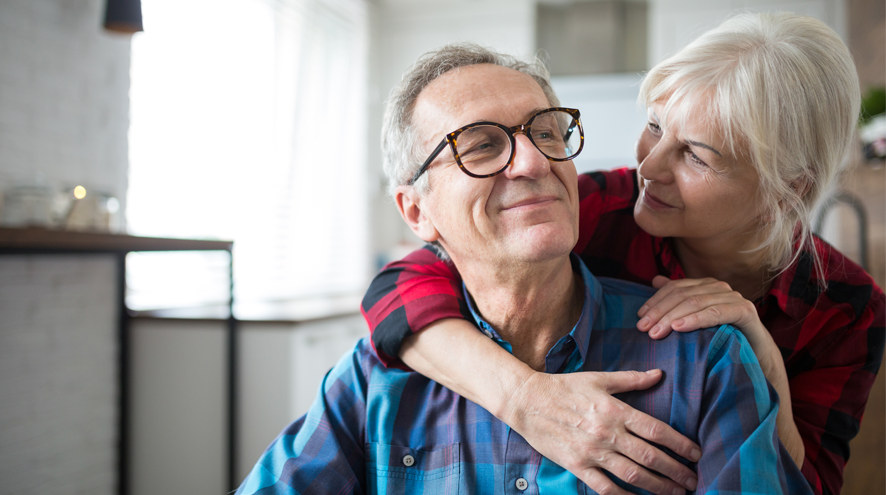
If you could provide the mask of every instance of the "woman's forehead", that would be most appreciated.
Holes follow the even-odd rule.
[[[676,99],[669,97],[662,98],[647,105],[647,109],[651,116],[655,118],[662,127],[675,134],[703,138],[731,148],[735,145],[735,132],[713,97],[707,94],[690,94]]]

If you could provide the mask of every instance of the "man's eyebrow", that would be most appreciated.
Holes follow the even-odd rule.
[[[687,139],[686,143],[689,144],[707,149],[713,152],[717,155],[722,157],[722,154],[717,150],[710,146],[706,144],[694,141],[688,140]]]
[[[536,107],[525,114],[523,118],[524,122],[533,116],[537,113],[541,111],[553,107]],[[480,118],[466,125],[471,125],[476,124],[482,122],[492,122],[493,120],[486,118]]]

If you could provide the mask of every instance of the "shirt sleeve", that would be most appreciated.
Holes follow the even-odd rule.
[[[837,311],[833,306],[827,314],[818,314],[815,308],[803,322],[803,334],[826,334],[821,344],[803,359],[808,365],[805,370],[789,378],[794,419],[804,443],[805,457],[802,472],[812,486],[816,494],[840,494],[843,482],[843,470],[849,458],[849,443],[858,433],[869,394],[881,364],[886,343],[886,296],[875,286],[870,286],[869,297],[845,302],[858,306],[855,318],[848,317],[854,312]],[[858,294],[858,291],[840,291],[844,294]],[[832,294],[839,292],[831,287]]]
[[[713,493],[724,495],[753,493],[775,495],[812,493],[808,484],[777,436],[776,419],[778,408],[778,396],[766,379],[748,342],[740,332],[726,324],[719,328],[709,348],[698,438],[703,453],[698,465],[699,485],[696,493]]]
[[[436,321],[447,318],[460,318],[474,322],[461,294],[461,279],[454,265],[438,258],[434,247],[426,246],[401,260],[390,263],[373,279],[361,305],[361,311],[369,327],[373,346],[382,363],[387,367],[410,370],[398,357],[404,339]],[[580,206],[580,237],[574,251],[579,254],[593,237],[603,213],[628,209],[629,225],[633,225],[632,206],[636,198],[635,174],[632,169],[623,168],[611,171],[596,172],[580,175],[578,183]],[[604,228],[616,230],[626,224],[609,221]],[[596,268],[602,270],[610,265],[606,261]]]
[[[384,366],[410,370],[397,356],[404,339],[411,334],[419,331],[429,324],[444,318],[461,318],[474,322],[462,296],[460,275],[453,264],[438,257],[434,247],[427,245],[402,259],[386,265],[374,279],[362,301],[361,311],[369,327],[372,345]]]
[[[269,446],[238,489],[235,495],[257,495],[315,493],[360,494],[367,493],[366,482],[365,429],[367,381],[361,362],[365,341],[361,341],[353,352],[345,355],[324,379],[317,397],[308,413],[289,425]]]

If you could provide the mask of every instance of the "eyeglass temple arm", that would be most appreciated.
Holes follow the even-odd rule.
[[[433,161],[445,147],[448,141],[445,137],[433,151],[419,169],[416,173],[406,185],[413,185],[418,179],[427,169]]]

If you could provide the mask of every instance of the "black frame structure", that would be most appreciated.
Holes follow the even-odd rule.
[[[226,251],[229,255],[230,297],[228,303],[228,317],[226,321],[227,411],[227,481],[230,490],[236,490],[238,483],[236,477],[236,454],[238,446],[237,423],[238,324],[233,311],[234,297],[233,274],[233,242],[141,237],[117,234],[50,230],[39,228],[0,228],[0,255],[52,255],[109,254],[115,257],[117,268],[116,276],[118,317],[117,327],[118,361],[118,423],[117,474],[118,494],[125,495],[129,494],[129,433],[130,425],[129,364],[131,356],[130,324],[132,315],[126,304],[126,255],[131,252],[164,251]]]

